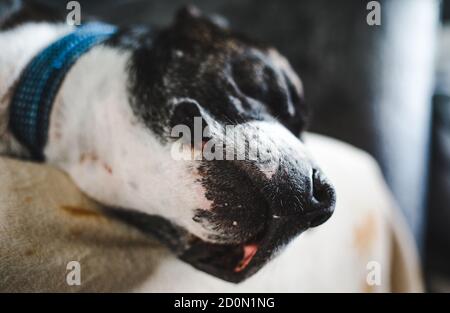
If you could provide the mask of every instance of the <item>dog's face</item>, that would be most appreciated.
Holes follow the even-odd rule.
[[[253,42],[236,34],[192,9],[183,9],[171,27],[150,34],[146,31],[132,31],[134,39],[130,41],[126,30],[111,40],[112,44],[122,44],[133,50],[129,66],[129,103],[136,121],[119,131],[129,133],[127,140],[116,137],[117,147],[126,147],[128,153],[117,153],[123,170],[114,174],[123,188],[118,203],[127,209],[115,212],[120,216],[151,232],[168,245],[184,260],[196,267],[225,280],[239,282],[256,272],[285,244],[308,228],[322,224],[332,215],[335,199],[334,190],[308,156],[299,137],[305,125],[306,113],[300,81],[285,59],[273,49]],[[210,142],[223,142],[223,138],[228,138],[227,126],[237,126],[238,136],[225,143],[226,148],[233,142],[236,149],[223,159],[180,160],[174,157],[174,147],[189,146],[184,155],[203,151]],[[195,133],[195,117],[202,122],[200,142],[182,141],[174,130],[181,125]],[[259,152],[253,157],[237,158],[238,150],[249,152],[247,144],[254,144]]]

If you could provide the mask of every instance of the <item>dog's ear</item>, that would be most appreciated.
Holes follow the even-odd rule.
[[[191,5],[187,5],[178,10],[176,14],[175,20],[175,24],[180,25],[186,26],[190,23],[197,23],[206,21],[214,25],[219,28],[224,29],[229,29],[229,24],[228,20],[224,17],[218,14],[204,14],[200,9],[195,6]]]
[[[176,22],[185,21],[190,19],[194,19],[198,18],[203,15],[202,14],[200,10],[195,6],[191,5],[186,5],[178,10],[176,14],[175,20]]]

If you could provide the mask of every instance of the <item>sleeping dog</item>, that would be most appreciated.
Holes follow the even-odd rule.
[[[228,281],[239,282],[254,274],[291,240],[307,229],[324,223],[333,213],[335,202],[335,190],[308,154],[300,138],[307,119],[307,110],[303,98],[302,84],[286,59],[273,48],[250,39],[231,30],[222,21],[206,16],[194,8],[184,8],[178,12],[172,25],[165,28],[139,27],[117,28],[107,25],[95,30],[83,28],[77,29],[60,22],[49,12],[37,7],[10,7],[0,18],[0,154],[43,161],[65,171],[84,193],[109,208],[108,213],[136,226],[160,240],[182,259],[198,269]],[[227,126],[238,126],[241,133],[265,153],[265,157],[220,160],[203,158],[176,160],[173,155],[173,145],[181,143],[172,131],[177,125],[185,125],[195,133],[195,118],[202,120],[202,134],[200,142],[187,142],[191,152],[202,151],[207,143],[223,136]],[[77,44],[86,38],[95,38],[85,47]],[[80,50],[68,49],[73,40]]]

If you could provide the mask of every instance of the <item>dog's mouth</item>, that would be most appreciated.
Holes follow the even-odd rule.
[[[222,279],[238,283],[259,269],[254,267],[258,263],[259,255],[266,247],[266,238],[265,234],[262,230],[261,233],[247,241],[240,244],[218,244],[204,241],[200,239],[196,238],[191,241],[191,246],[179,257],[183,260],[189,263],[199,269]]]
[[[164,218],[128,210],[108,208],[107,213],[112,216],[130,224],[160,241],[181,259],[196,268],[223,280],[235,283],[241,282],[254,274],[273,258],[277,251],[291,239],[308,228],[311,224],[303,222],[303,218],[297,219],[290,217],[281,217],[271,220],[263,230],[251,239],[239,244],[218,244],[205,241],[195,236]]]
[[[207,242],[197,238],[192,240],[188,249],[180,255],[180,259],[184,260],[196,268],[227,281],[238,283],[248,278],[257,272],[276,255],[278,251],[292,239],[310,227],[318,226],[305,221],[303,218],[296,219],[294,215],[272,219],[261,232],[252,238],[240,244],[218,244]]]

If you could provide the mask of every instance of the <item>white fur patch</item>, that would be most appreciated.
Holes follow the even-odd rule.
[[[139,122],[133,113],[128,100],[127,88],[128,84],[127,65],[130,55],[109,47],[97,46],[81,57],[69,72],[56,98],[50,121],[49,140],[45,150],[46,160],[68,172],[77,184],[85,193],[104,204],[162,216],[184,227],[193,234],[206,239],[207,235],[203,227],[192,221],[195,208],[209,209],[210,203],[204,197],[204,189],[196,180],[193,162],[175,161],[170,157],[170,147],[161,144],[152,131]]]

